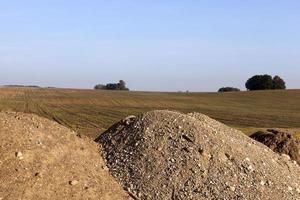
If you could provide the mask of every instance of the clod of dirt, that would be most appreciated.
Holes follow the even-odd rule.
[[[129,199],[125,191],[115,182],[113,178],[107,171],[103,170],[105,164],[99,155],[99,146],[86,138],[78,138],[75,133],[66,128],[48,120],[34,115],[14,113],[12,112],[6,113],[2,112],[0,115],[0,199],[5,200],[22,199],[22,200],[45,199],[55,199],[59,200],[70,199],[100,199],[104,200]]]
[[[276,152],[280,154],[284,154],[289,155],[291,159],[296,161],[299,165],[300,163],[300,141],[298,137],[286,132],[281,131],[277,130],[269,129],[265,132],[261,131],[259,131],[251,135],[250,137],[262,143],[267,146],[275,152]]]
[[[230,128],[204,115],[195,113],[186,115],[177,112],[165,111],[152,111],[137,117],[123,120],[113,126],[95,140],[102,144],[107,164],[110,170],[124,188],[137,199],[153,199],[157,200],[168,199],[196,199],[214,199],[270,199],[275,200],[300,198],[300,167],[288,159],[275,153],[264,145],[255,141],[236,130]]]

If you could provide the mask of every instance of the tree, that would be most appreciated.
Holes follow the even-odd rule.
[[[219,89],[218,92],[235,92],[240,91],[240,89],[232,87],[223,87]]]
[[[273,88],[271,89],[286,89],[285,81],[280,77],[279,76],[275,76],[273,79]]]
[[[109,83],[105,85],[101,84],[97,84],[94,88],[94,89],[105,90],[129,90],[126,86],[126,85],[125,81],[121,80],[117,83]]]
[[[121,90],[129,90],[126,86],[126,82],[124,80],[120,80],[118,84],[118,89]]]
[[[248,80],[245,85],[248,90],[262,90],[281,89],[286,89],[285,81],[281,78],[279,76],[275,76],[273,79],[271,75],[256,75],[248,79]]]
[[[114,83],[108,83],[107,85],[106,83],[105,89],[108,90],[117,90],[118,88],[118,84]]]
[[[98,84],[94,86],[94,90],[95,89],[103,90],[106,89],[106,86],[102,84]]]
[[[248,80],[245,85],[247,89],[251,91],[252,90],[268,90],[273,89],[273,81],[272,76],[266,74],[264,75],[256,75],[252,77],[249,79]]]

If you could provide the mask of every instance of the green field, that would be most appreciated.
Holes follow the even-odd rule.
[[[0,110],[10,110],[33,113],[52,119],[78,132],[94,138],[110,126],[115,122],[129,115],[135,115],[147,111],[157,109],[162,109],[177,110],[183,112],[200,112],[208,115],[231,126],[238,128],[244,131],[248,134],[253,131],[262,128],[288,128],[294,130],[300,130],[300,90],[272,91],[245,92],[225,93],[176,93],[142,92],[106,91],[63,89],[20,88],[8,88],[0,88]]]

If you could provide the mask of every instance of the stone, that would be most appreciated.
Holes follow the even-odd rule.
[[[23,156],[22,152],[16,152],[15,154],[18,159],[22,160],[23,158]]]
[[[69,184],[73,186],[77,185],[79,182],[80,181],[74,180],[70,181],[69,180]]]

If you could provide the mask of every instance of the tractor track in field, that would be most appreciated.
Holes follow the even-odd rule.
[[[63,107],[60,107],[60,111],[61,110],[70,115],[76,116],[77,118],[83,120],[81,119],[85,118],[84,123],[92,126],[93,127],[98,128],[100,127],[96,124],[90,121],[85,117],[81,114],[79,113],[73,112]]]
[[[25,103],[24,108],[24,112],[27,113],[34,113],[52,120],[58,123],[59,124],[63,125],[74,131],[79,131],[73,126],[77,124],[78,123],[71,123],[67,120],[68,118],[63,119],[57,115],[49,108],[49,104],[43,100],[47,97],[43,98],[39,98],[38,101],[34,96],[33,90],[29,90],[25,92],[24,97],[24,101]],[[88,118],[84,116],[80,113],[73,112],[69,109],[59,104],[59,100],[58,102],[55,106],[58,108],[59,112],[77,118],[80,125],[84,124],[84,126],[89,126],[93,128],[94,129],[99,129],[99,133],[102,129],[103,131],[103,126],[99,126],[100,123],[98,124],[91,122]]]
[[[46,110],[48,109],[44,108],[46,107],[39,104],[36,104],[36,105],[38,109],[45,117],[49,118],[62,125],[64,125],[68,127],[69,128],[71,128],[66,122],[52,114],[51,115],[49,111]]]
[[[5,110],[38,114],[65,125],[82,133],[94,137],[97,133],[101,132],[117,121],[128,115],[136,115],[148,111],[156,109],[164,109],[175,110],[186,113],[195,111],[203,113],[223,122],[231,126],[241,128],[250,134],[259,129],[272,128],[285,128],[299,130],[300,108],[299,104],[300,98],[300,90],[275,91],[257,92],[243,92],[231,94],[197,93],[184,94],[178,93],[157,93],[135,92],[120,92],[66,89],[25,88],[10,87],[0,89],[0,110],[7,111]],[[269,106],[268,102],[276,102]]]
[[[30,96],[30,93],[27,91],[25,91],[23,95],[21,97],[22,101],[23,99],[24,101],[23,109],[22,109],[24,113],[29,113],[31,112],[30,108],[30,104],[32,103]]]
[[[47,109],[47,106],[42,100],[36,101],[32,98],[31,93],[32,95],[32,90],[28,90],[30,91],[26,91],[24,95],[25,103],[25,107],[24,112],[27,113],[36,113],[41,115],[49,119],[51,119],[58,123],[59,124],[66,126],[74,131],[73,127],[68,123],[64,120],[58,117],[51,112]],[[30,110],[32,104],[32,108],[36,108],[36,110],[38,111]]]

